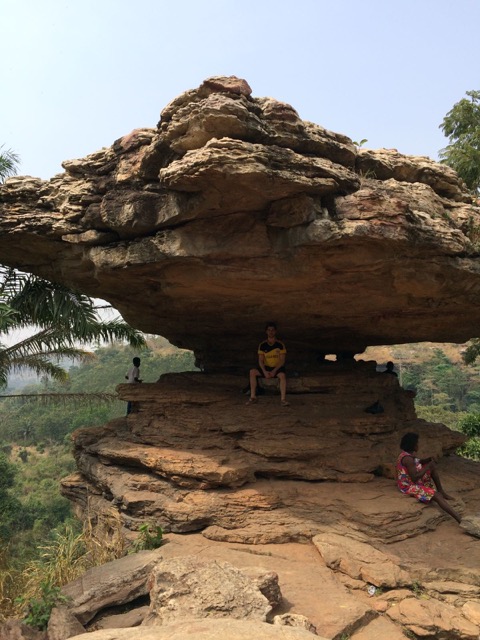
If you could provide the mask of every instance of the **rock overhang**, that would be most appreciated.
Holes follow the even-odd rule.
[[[0,262],[67,284],[112,303],[133,326],[150,333],[163,335],[176,345],[195,350],[199,364],[207,370],[244,369],[255,359],[256,344],[266,320],[276,320],[287,344],[292,368],[309,369],[326,353],[352,355],[370,345],[425,341],[463,342],[477,334],[480,314],[479,208],[452,169],[423,157],[403,156],[396,151],[359,149],[349,138],[300,119],[295,109],[271,98],[253,98],[248,83],[238,77],[208,79],[199,88],[182,94],[164,109],[157,128],[137,130],[84,159],[64,162],[65,172],[45,182],[31,177],[12,177],[0,190]]]

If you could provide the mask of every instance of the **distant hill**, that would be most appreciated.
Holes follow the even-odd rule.
[[[425,342],[421,343],[383,346],[368,347],[364,353],[356,356],[356,360],[375,360],[379,365],[384,364],[390,360],[398,364],[420,364],[431,359],[437,351],[441,350],[451,362],[457,365],[463,365],[462,353],[466,350],[466,344],[442,343]]]

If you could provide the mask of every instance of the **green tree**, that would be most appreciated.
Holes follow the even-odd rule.
[[[84,360],[92,357],[91,353],[78,347],[78,343],[107,342],[118,340],[127,340],[131,346],[138,348],[145,345],[145,339],[141,333],[133,329],[119,318],[109,321],[102,320],[99,314],[99,309],[91,298],[60,285],[52,283],[36,276],[20,273],[11,268],[0,267],[0,336],[13,329],[26,329],[33,332],[27,337],[12,345],[7,346],[0,344],[0,387],[6,387],[9,371],[25,368],[32,369],[39,375],[43,374],[61,380],[66,379],[67,374],[61,363],[62,358]]]
[[[480,192],[480,91],[466,91],[467,98],[463,98],[452,107],[445,117],[440,127],[449,140],[449,144],[439,152],[441,161],[455,169],[470,190],[476,193]]]
[[[12,495],[11,490],[14,484],[15,478],[15,466],[10,463],[5,454],[0,453],[0,543],[8,540],[12,535],[19,516],[21,513],[21,505],[17,498]]]
[[[473,364],[476,360],[480,354],[480,338],[474,338],[468,344],[467,348],[463,354],[463,359],[466,364]]]
[[[65,442],[71,432],[81,427],[101,425],[110,420],[125,414],[125,403],[116,399],[115,389],[118,384],[126,382],[124,377],[134,355],[141,357],[141,373],[145,382],[155,382],[163,373],[195,370],[194,357],[191,352],[174,348],[163,339],[149,337],[147,347],[135,350],[124,344],[114,343],[94,349],[95,358],[72,366],[68,369],[69,379],[64,382],[45,378],[37,384],[30,384],[22,389],[19,395],[12,394],[0,399],[0,413],[2,417],[0,424],[0,444],[19,443],[26,447],[34,445],[48,445]],[[110,396],[113,400],[101,402],[96,397],[101,394]],[[48,401],[41,402],[46,393]]]

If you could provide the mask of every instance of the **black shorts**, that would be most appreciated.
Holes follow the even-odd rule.
[[[286,375],[286,371],[284,366],[280,367],[275,375],[275,378],[278,374],[279,373],[285,373]],[[262,369],[258,368],[259,373],[259,377],[265,378],[263,377],[265,377],[263,373]],[[268,372],[273,371],[274,367],[271,367],[265,366],[265,368],[267,371]]]

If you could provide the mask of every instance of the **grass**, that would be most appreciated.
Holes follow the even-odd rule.
[[[75,531],[74,527],[68,524],[54,531],[53,541],[40,547],[40,554],[38,558],[30,561],[22,568],[13,568],[9,563],[8,546],[0,550],[0,622],[13,617],[17,618],[30,612],[32,603],[45,601],[45,585],[48,585],[49,592],[56,593],[59,588],[84,574],[89,568],[101,565],[125,555],[128,551],[127,544],[122,532],[122,526],[118,513],[113,511],[97,523],[91,517],[87,517],[82,532]]]

